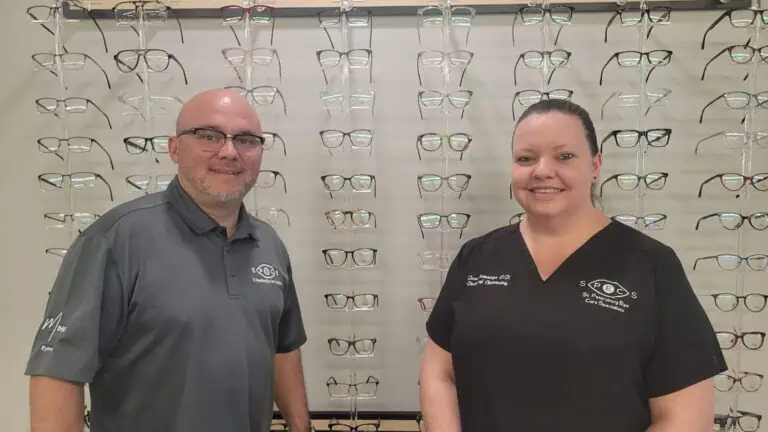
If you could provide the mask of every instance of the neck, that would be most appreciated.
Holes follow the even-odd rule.
[[[527,217],[521,227],[525,226],[526,231],[531,235],[537,237],[562,238],[571,237],[587,231],[591,231],[602,228],[610,221],[601,211],[591,205],[590,207],[563,215],[550,217]]]
[[[235,232],[241,204],[240,200],[235,200],[224,202],[215,202],[210,199],[206,199],[193,188],[188,186],[184,178],[178,176],[180,184],[184,190],[203,211],[220,225],[226,229],[228,237],[231,237]]]

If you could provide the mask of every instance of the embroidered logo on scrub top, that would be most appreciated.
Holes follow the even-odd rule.
[[[508,286],[511,278],[510,274],[494,275],[487,275],[482,274],[478,275],[468,275],[466,281],[466,286],[469,287],[481,285],[497,285]]]
[[[630,307],[631,301],[637,298],[637,293],[629,291],[617,282],[604,279],[598,279],[590,282],[582,281],[579,284],[580,287],[589,287],[591,291],[585,290],[582,294],[585,303],[591,304],[621,312],[625,311]]]
[[[252,267],[251,270],[253,275],[251,280],[255,283],[265,283],[279,285],[283,285],[282,281],[276,279],[279,275],[279,271],[272,266],[268,264],[262,264],[257,267]]]

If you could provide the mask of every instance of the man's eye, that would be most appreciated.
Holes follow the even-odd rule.
[[[564,160],[572,159],[574,157],[573,153],[567,152],[565,153],[561,153],[560,158]]]
[[[527,156],[519,156],[517,159],[517,161],[523,163],[529,162],[533,159],[531,157]]]

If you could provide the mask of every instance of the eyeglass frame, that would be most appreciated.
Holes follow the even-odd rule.
[[[52,67],[56,64],[63,64],[62,58],[65,56],[83,56],[83,70],[85,67],[86,60],[89,60],[97,66],[102,72],[107,83],[108,89],[113,89],[107,73],[101,65],[92,57],[88,54],[84,53],[74,53],[66,52],[57,54],[40,52],[30,55],[33,61],[42,67],[42,70],[47,70],[58,78],[58,74],[51,68],[46,67],[44,63],[38,60],[38,56],[51,56],[54,60]],[[65,70],[62,65],[62,70]]]
[[[743,295],[737,295],[733,293],[718,293],[704,294],[701,296],[712,297],[715,306],[721,311],[726,312],[731,312],[737,309],[741,302],[747,310],[754,313],[759,313],[765,310],[768,300],[768,295],[759,293],[751,293]],[[719,306],[717,301],[719,297],[727,297],[725,296],[733,297],[736,301],[735,306],[731,309],[724,309]],[[762,299],[763,303],[762,307],[757,310],[751,308],[747,305],[746,298],[755,296]]]
[[[517,85],[517,70],[519,64],[522,60],[525,67],[530,68],[525,62],[524,59],[525,55],[531,53],[539,53],[542,57],[542,67],[545,62],[544,58],[547,58],[552,68],[548,75],[546,83],[549,85],[555,72],[559,69],[567,67],[573,52],[560,48],[546,51],[536,50],[529,50],[524,52],[519,55],[513,69],[513,79],[514,85]],[[551,60],[551,55],[556,52],[560,52],[561,51],[567,55],[564,61],[561,65],[555,65]],[[533,69],[540,69],[540,67]]]
[[[356,192],[372,192],[375,199],[377,193],[376,180],[376,176],[371,174],[354,174],[348,177],[338,174],[327,174],[320,177],[322,183],[325,188],[329,193],[331,198],[333,198],[333,192],[338,192],[342,190],[347,182],[349,182],[352,189]],[[356,177],[366,177],[370,179],[371,186],[364,190],[356,190],[352,184],[352,179]],[[342,184],[340,188],[336,190],[331,190],[325,180],[329,177],[338,177],[342,178]]]
[[[455,230],[459,230],[459,240],[463,237],[464,230],[467,228],[472,215],[468,213],[457,212],[453,212],[445,214],[441,214],[434,212],[425,212],[417,215],[417,224],[421,232],[422,238],[426,238],[424,230],[439,229],[444,218],[447,222],[449,229]],[[440,219],[437,225],[433,228],[428,228],[423,225],[422,218],[424,216],[439,216]],[[449,217],[454,216],[462,216],[466,218],[465,222],[460,227],[456,228],[452,227],[449,221]]]
[[[109,117],[92,99],[83,97],[68,97],[61,99],[50,97],[42,97],[35,100],[36,105],[39,107],[38,112],[42,114],[51,114],[61,119],[62,117],[57,113],[59,106],[64,105],[64,111],[69,113],[66,108],[66,102],[72,100],[81,100],[86,102],[86,106],[82,113],[74,113],[77,114],[84,114],[88,109],[88,105],[95,107],[104,117],[107,121],[110,130],[113,129],[111,121]],[[49,110],[40,103],[46,100],[57,101],[56,109],[52,110]],[[41,108],[45,111],[40,111]]]
[[[325,212],[324,215],[329,224],[335,229],[339,227],[344,225],[348,218],[351,222],[354,227],[364,228],[371,227],[370,221],[374,222],[373,223],[372,228],[377,228],[376,216],[374,212],[366,209],[348,210],[333,209]],[[369,223],[364,225],[359,224],[355,223],[354,214],[360,214],[360,212],[364,212],[368,214]],[[341,223],[337,225],[332,223],[331,213],[341,213],[345,219]]]
[[[376,266],[377,262],[378,252],[378,248],[372,248],[363,247],[349,250],[338,248],[326,248],[321,250],[326,263],[329,267],[340,268],[345,266],[350,256],[352,257],[352,262],[355,268],[368,268]],[[372,256],[370,264],[360,264],[355,257],[355,253],[359,252],[370,252]],[[343,252],[345,255],[344,260],[339,264],[334,264],[330,258],[330,252]]]
[[[648,51],[630,50],[626,50],[615,52],[607,61],[604,65],[601,70],[599,81],[599,85],[602,87],[605,70],[614,58],[621,67],[638,67],[636,66],[623,66],[619,61],[619,56],[623,54],[639,54],[639,63],[642,63],[645,58],[650,67],[645,79],[645,83],[648,83],[651,74],[659,67],[663,67],[670,64],[673,56],[673,51],[662,49],[656,49]],[[650,59],[651,53],[656,53],[661,52],[666,54],[664,63],[658,64],[653,64]]]
[[[110,201],[114,201],[114,197],[112,187],[102,175],[95,172],[89,171],[83,171],[79,172],[65,173],[60,173],[48,172],[42,173],[37,176],[40,183],[48,184],[52,186],[57,189],[62,189],[64,185],[58,186],[43,179],[47,175],[56,175],[62,177],[62,182],[65,177],[70,179],[69,181],[71,182],[71,177],[80,174],[86,174],[94,176],[95,181],[97,179],[102,181],[107,187],[109,192]]]
[[[644,182],[647,189],[652,190],[660,190],[664,188],[669,175],[667,172],[651,172],[646,174],[641,175],[633,173],[618,173],[611,176],[601,183],[599,191],[599,196],[602,197],[604,186],[612,180],[615,180],[620,190],[625,191],[630,191],[635,190]],[[631,189],[622,189],[619,185],[619,178],[622,176],[634,176],[637,180],[637,185]],[[658,178],[650,183],[648,183],[648,175],[659,175]],[[653,188],[649,185],[659,181],[662,181],[662,186],[658,188]]]
[[[649,24],[647,33],[645,37],[649,38],[652,31],[657,25],[668,25],[671,20],[672,7],[658,6],[648,8],[646,3],[641,2],[640,5],[643,6],[636,10],[631,10],[625,6],[621,6],[616,10],[608,21],[604,33],[604,43],[608,43],[608,30],[617,17],[619,17],[622,26],[639,25],[647,18]],[[625,24],[622,14],[627,12],[640,13],[640,21],[635,24]],[[656,20],[651,19],[651,11],[665,11],[664,18]]]
[[[736,254],[722,253],[723,254],[713,255],[696,258],[693,265],[694,272],[699,262],[709,260],[714,260],[722,270],[729,271],[734,271],[738,270],[742,267],[742,263],[746,262],[748,268],[754,271],[765,271],[768,267],[768,255],[763,253],[756,253],[745,256],[741,256]],[[733,258],[738,258],[738,263],[736,267],[732,269],[727,269],[722,266],[719,259],[724,257]],[[755,258],[759,258],[766,261],[766,268],[756,269],[750,264],[750,260]]]
[[[765,176],[761,181],[768,181],[768,172],[765,173],[758,173],[748,176],[737,173],[719,173],[703,181],[700,186],[697,196],[698,198],[702,198],[703,188],[707,183],[719,178],[723,188],[731,192],[736,192],[746,188],[749,183],[756,191],[763,192],[768,191],[768,182],[767,184],[766,189],[760,189],[755,186],[755,177],[760,176]],[[741,178],[741,185],[738,189],[732,190],[725,186],[723,179],[724,176],[732,176]]]
[[[617,147],[622,148],[635,148],[640,142],[641,138],[645,137],[647,146],[659,148],[668,146],[672,132],[672,128],[651,128],[646,130],[628,129],[621,129],[613,130],[606,135],[601,142],[599,150],[602,154],[604,143],[613,137]],[[624,132],[635,132],[637,135],[637,140],[634,145],[627,147],[620,146],[618,140],[618,135]],[[664,140],[664,144],[658,145],[651,144],[651,142],[648,138],[648,133],[659,131],[664,132],[658,140]],[[659,141],[657,140],[653,142]]]
[[[50,136],[45,137],[37,139],[38,146],[48,149],[49,148],[42,143],[43,140],[58,140],[58,145],[56,150],[51,152],[40,152],[46,154],[54,154],[64,162],[64,158],[58,152],[58,151],[64,141],[67,143],[68,147],[71,145],[70,140],[74,139],[78,139],[89,140],[91,144],[96,144],[106,155],[108,159],[110,166],[113,171],[115,170],[115,166],[112,158],[110,154],[102,144],[97,140],[91,137],[79,136],[71,136],[67,138],[62,138]]]
[[[701,222],[710,218],[717,217],[722,227],[731,231],[736,231],[744,226],[744,222],[747,221],[752,228],[756,230],[761,231],[768,229],[768,224],[764,228],[759,228],[754,225],[752,218],[758,216],[765,217],[768,221],[768,212],[756,212],[749,215],[745,215],[734,212],[716,212],[701,217],[696,221],[695,230],[698,230]],[[722,216],[727,214],[740,217],[740,220],[735,228],[732,229],[725,226],[722,222]]]
[[[419,174],[416,179],[420,198],[424,198],[422,191],[425,193],[434,193],[441,189],[444,184],[448,184],[449,189],[458,193],[457,199],[461,199],[463,193],[467,190],[472,177],[472,174],[462,173],[456,173],[443,176],[436,174]],[[422,180],[428,176],[440,178],[441,182],[439,187],[434,191],[428,191],[423,186]],[[466,179],[464,186],[461,190],[457,190],[452,187],[449,181],[451,178],[456,176],[460,176]]]

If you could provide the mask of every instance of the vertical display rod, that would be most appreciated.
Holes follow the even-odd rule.
[[[647,63],[644,58],[645,56],[646,37],[650,26],[647,0],[642,0],[639,6],[641,14],[641,24],[638,28],[638,51],[640,52],[639,67],[639,75],[640,81],[639,92],[638,113],[636,127],[638,131],[645,131],[645,114],[647,107],[647,88],[646,84],[647,68]],[[638,176],[645,174],[645,154],[648,147],[643,145],[641,139],[636,148],[636,164],[635,171]],[[644,217],[644,198],[646,188],[638,185],[636,197],[636,207],[635,214],[640,217]],[[645,223],[637,225],[641,230],[645,228]]]
[[[542,93],[547,91],[548,84],[547,84],[549,72],[549,67],[548,63],[552,59],[543,54],[548,50],[551,38],[549,24],[546,19],[542,19],[541,36],[541,44],[542,60],[541,75],[540,90]],[[546,11],[550,6],[550,0],[543,0],[541,4],[542,10]]]

